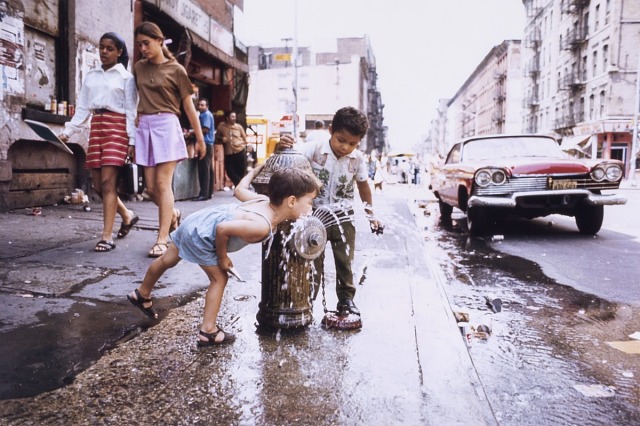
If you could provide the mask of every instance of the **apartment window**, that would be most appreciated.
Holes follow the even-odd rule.
[[[582,62],[582,76],[581,74],[582,80],[583,82],[587,80],[587,56],[584,56]]]
[[[597,31],[599,27],[599,20],[600,10],[600,6],[599,4],[595,7],[594,26],[594,31]]]
[[[578,120],[576,121],[583,121],[584,119],[585,104],[585,100],[584,97],[581,97],[580,100],[580,105],[578,113]]]
[[[589,119],[592,120],[594,119],[594,110],[595,106],[594,104],[595,102],[594,95],[590,95],[589,102]]]
[[[610,0],[606,0],[605,7],[605,15],[604,24],[607,25],[609,24],[610,10]]]
[[[596,76],[597,74],[597,70],[598,52],[596,51],[593,52],[592,72],[592,76]]]
[[[600,93],[599,115],[600,118],[604,117],[605,102],[606,102],[605,96],[605,92],[603,89]]]
[[[583,24],[583,33],[582,35],[586,38],[589,34],[589,17],[590,19],[589,13],[585,13],[584,15]]]
[[[607,72],[608,64],[608,45],[604,45],[603,48],[603,57],[602,61],[603,67],[603,72]]]

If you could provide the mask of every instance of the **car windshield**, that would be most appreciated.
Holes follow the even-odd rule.
[[[506,137],[502,138],[494,138],[471,140],[465,143],[462,153],[463,161],[473,161],[500,158],[525,157],[550,157],[559,158],[564,157],[562,150],[556,141],[550,138],[542,137]]]

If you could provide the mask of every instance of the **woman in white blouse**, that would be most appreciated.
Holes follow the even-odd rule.
[[[129,59],[125,42],[117,33],[109,32],[100,37],[99,50],[102,66],[89,71],[84,81],[77,100],[75,113],[70,122],[66,123],[65,128],[59,138],[65,142],[74,134],[86,127],[86,123],[91,116],[91,127],[86,162],[86,168],[90,169],[93,187],[103,200],[103,230],[101,238],[94,250],[98,252],[108,252],[116,248],[112,234],[116,212],[122,217],[122,224],[117,234],[117,238],[124,238],[139,219],[137,215],[126,207],[119,198],[116,191],[116,183],[119,170],[125,163],[127,156],[133,158],[135,141],[135,120],[137,100],[136,85],[132,74],[127,69]]]

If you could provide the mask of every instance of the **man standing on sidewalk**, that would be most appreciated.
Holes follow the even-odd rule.
[[[240,181],[246,173],[246,147],[247,143],[245,130],[240,124],[236,122],[237,118],[236,112],[228,110],[225,114],[225,121],[219,124],[216,133],[216,140],[220,140],[224,145],[224,152],[225,154],[224,165],[227,176],[232,180],[234,186],[238,185]]]
[[[203,159],[198,159],[198,173],[200,189],[199,196],[194,200],[199,201],[211,200],[213,187],[213,171],[212,164],[214,144],[214,121],[212,113],[208,110],[209,104],[208,100],[204,98],[200,98],[198,102],[198,109],[200,113],[199,118],[203,134],[206,148],[206,153]]]

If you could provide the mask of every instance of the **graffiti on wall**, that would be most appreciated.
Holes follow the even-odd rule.
[[[21,77],[21,73],[24,69],[24,28],[22,20],[5,15],[0,20],[0,59],[1,79],[0,83],[2,87],[2,97],[5,92],[15,94],[24,92],[24,83]]]

